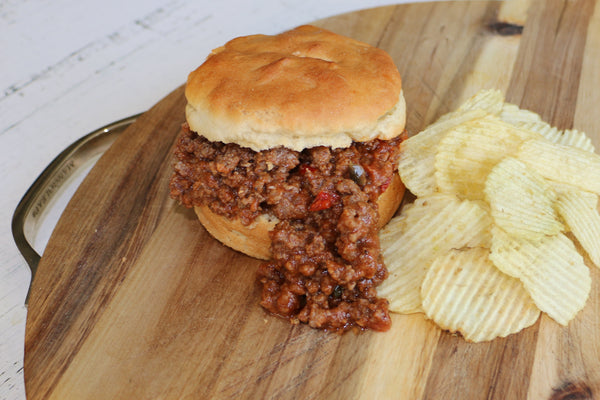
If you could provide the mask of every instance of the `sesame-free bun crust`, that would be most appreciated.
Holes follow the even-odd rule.
[[[231,219],[214,213],[206,206],[195,206],[194,210],[201,223],[211,235],[225,245],[233,249],[255,258],[266,260],[270,259],[270,240],[269,233],[279,221],[276,217],[270,216],[264,214],[260,216],[250,225],[244,225],[237,219]],[[395,174],[389,187],[378,197],[379,221],[379,228],[383,227],[393,216],[401,203],[405,190],[398,174]]]
[[[299,151],[313,146],[347,147],[354,141],[367,141],[377,138],[387,140],[399,135],[404,130],[406,110],[399,73],[390,56],[381,49],[313,26],[306,25],[277,35],[254,35],[237,38],[214,50],[202,65],[188,76],[185,93],[187,99],[186,118],[191,129],[210,140],[237,144],[258,151],[278,146],[282,146]]]

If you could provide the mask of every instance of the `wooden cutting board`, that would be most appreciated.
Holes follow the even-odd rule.
[[[177,89],[145,114],[125,132],[96,165],[66,208],[45,250],[32,290],[27,318],[24,373],[28,399],[200,399],[209,398],[286,399],[583,399],[600,398],[600,270],[592,268],[593,288],[585,309],[565,328],[543,315],[534,326],[507,338],[476,344],[466,343],[461,337],[443,332],[421,315],[394,316],[390,332],[336,335],[299,326],[266,314],[258,304],[260,292],[254,277],[259,262],[219,245],[202,229],[191,211],[178,206],[168,195],[172,148],[184,117],[182,88]],[[408,128],[412,135],[484,87],[504,90],[507,100],[540,113],[545,120],[561,128],[576,128],[587,132],[600,146],[600,5],[584,0],[541,0],[510,2],[438,2],[385,7],[337,16],[315,24],[381,47],[392,55],[401,73],[408,106]]]

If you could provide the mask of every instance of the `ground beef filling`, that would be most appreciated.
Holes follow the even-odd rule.
[[[336,149],[317,147],[297,152],[282,147],[258,152],[237,145],[207,141],[184,125],[175,153],[177,159],[170,185],[172,197],[188,207],[207,205],[215,213],[231,218],[238,218],[245,224],[250,224],[258,216],[267,212],[281,220],[270,234],[272,259],[259,267],[258,278],[263,287],[261,305],[271,313],[321,329],[344,331],[354,327],[383,331],[389,329],[391,323],[386,300],[377,297],[376,287],[388,276],[382,259],[377,232],[378,217],[377,198],[389,185],[397,167],[400,139],[387,141],[377,140],[354,144],[347,148]]]

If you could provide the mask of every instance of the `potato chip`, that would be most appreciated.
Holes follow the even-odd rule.
[[[545,236],[538,240],[530,240],[512,237],[498,227],[492,227],[492,242],[490,258],[494,264],[503,272],[520,280],[539,309],[545,312],[559,324],[566,325],[584,306],[590,293],[591,285],[590,272],[571,240],[561,233],[551,236]]]
[[[484,199],[483,191],[485,181],[489,172],[500,160],[516,151],[523,140],[536,137],[536,133],[516,128],[494,116],[489,116],[456,126],[445,135],[440,142],[435,157],[435,180],[440,191],[457,194],[460,198],[475,199]]]
[[[504,103],[502,107],[501,111],[499,115],[500,119],[512,125],[518,126],[522,126],[524,124],[530,124],[538,123],[547,124],[542,121],[541,117],[537,114],[531,111],[519,108],[517,105],[509,103]]]
[[[482,90],[468,100],[457,110],[443,115],[434,123],[430,125],[423,131],[403,142],[402,147],[402,155],[400,159],[398,170],[405,185],[412,193],[418,196],[432,195],[437,189],[434,176],[434,156],[439,142],[446,132],[458,125],[492,114],[497,115],[502,109],[504,99],[502,93],[498,90]]]
[[[543,121],[539,115],[531,111],[520,108],[513,104],[505,103],[500,114],[500,118],[504,121],[509,123],[517,127],[539,133],[544,137],[554,143],[576,147],[587,151],[594,152],[595,148],[590,138],[583,132],[575,130],[560,130]]]
[[[576,130],[566,130],[562,131],[542,121],[538,121],[536,122],[532,122],[518,123],[517,126],[539,133],[545,138],[554,143],[564,145],[576,147],[586,151],[593,152],[595,151],[594,145],[589,137],[583,132]]]
[[[595,148],[590,138],[583,132],[574,129],[562,131],[560,136],[552,140],[555,144],[570,146],[578,148],[592,153],[595,152]]]
[[[461,333],[467,340],[480,341],[508,335],[534,323],[542,311],[564,326],[583,308],[591,290],[590,272],[573,241],[577,239],[592,261],[600,268],[600,215],[597,210],[600,191],[600,156],[594,153],[593,143],[585,133],[575,130],[560,130],[544,121],[538,114],[504,101],[502,93],[496,90],[482,90],[454,111],[443,116],[420,133],[403,142],[399,173],[406,186],[417,198],[414,203],[405,206],[400,216],[393,219],[380,233],[383,258],[390,274],[377,291],[390,301],[390,311],[404,313],[424,312],[444,329]]]
[[[520,281],[499,271],[489,259],[489,250],[484,248],[472,248],[465,250],[453,250],[434,259],[426,275],[422,287],[423,308],[427,316],[437,323],[441,328],[454,332],[460,332],[466,340],[477,342],[491,340],[497,337],[505,337],[534,324],[539,317],[540,312]]]
[[[499,115],[503,110],[504,104],[504,96],[500,90],[492,89],[488,89],[486,90],[482,90],[478,92],[462,104],[457,111],[478,110],[476,109],[483,110],[492,115]],[[452,115],[450,113],[445,115]]]
[[[573,185],[547,180],[551,184],[558,197],[559,195],[571,192],[576,192],[580,200],[585,202],[585,206],[593,209],[597,209],[598,205],[599,196],[592,192],[584,191]],[[565,226],[565,229],[568,229],[568,226]]]
[[[404,208],[401,215],[392,219],[379,233],[383,256],[390,275],[378,288],[379,295],[389,300],[391,311],[402,313],[422,312],[420,289],[430,261],[438,255],[444,253],[453,248],[481,246],[489,246],[491,238],[489,230],[491,219],[488,212],[480,203],[466,200],[461,201],[453,195],[440,194],[419,198],[409,207]]]
[[[562,133],[558,128],[554,127],[543,121],[539,120],[540,121],[517,121],[513,122],[514,125],[520,128],[539,133],[542,136],[555,143],[560,137]]]
[[[563,219],[570,230],[596,266],[600,268],[600,216],[597,209],[597,195],[579,190],[572,190],[559,192],[556,206],[558,213]]]
[[[434,157],[437,146],[441,138],[450,129],[464,122],[485,116],[486,111],[479,109],[462,112],[454,112],[446,119],[434,123],[418,134],[409,138],[402,143],[402,153],[399,161],[398,170],[404,185],[414,194],[418,196],[424,196],[432,194],[436,191],[436,187],[434,175]]]
[[[492,169],[486,180],[484,190],[494,223],[511,235],[535,239],[541,236],[556,234],[563,230],[563,225],[559,220],[554,206],[557,196],[551,185],[542,177],[530,169],[521,161],[511,157],[506,157]]]
[[[594,153],[570,146],[555,144],[546,139],[534,139],[524,141],[515,156],[520,159],[537,172],[547,179],[569,184],[573,185],[583,190],[600,194],[600,156]]]
[[[523,238],[519,239],[513,238],[503,230],[492,224],[491,230],[492,238],[492,243],[490,247],[490,259],[500,271],[510,276],[520,279],[523,274],[522,268],[527,268],[535,262],[535,253],[531,250],[522,253],[520,247],[522,243],[533,248],[537,242],[541,242],[542,238],[533,241],[529,241]]]

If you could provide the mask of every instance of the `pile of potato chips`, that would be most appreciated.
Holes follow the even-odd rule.
[[[600,266],[600,218],[597,207],[600,190],[600,156],[595,154],[592,142],[584,133],[574,130],[560,131],[541,120],[539,115],[505,102],[502,93],[493,89],[480,92],[455,111],[445,115],[424,130],[403,143],[399,172],[404,184],[417,198],[381,231],[380,238],[389,277],[379,288],[379,294],[390,301],[390,311],[402,313],[423,312],[443,329],[461,333],[466,340],[476,342],[507,336],[535,323],[542,311],[564,326],[584,307],[591,288],[590,272],[574,242],[578,242],[583,251],[596,266]]]

